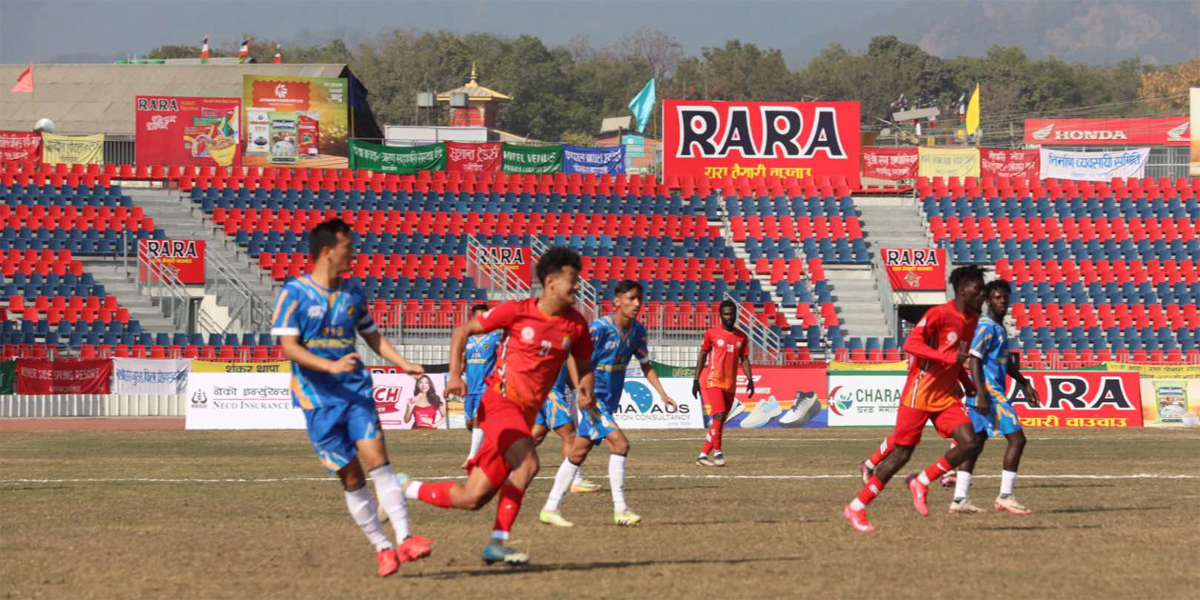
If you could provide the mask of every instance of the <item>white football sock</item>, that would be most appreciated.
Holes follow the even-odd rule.
[[[390,462],[369,471],[380,504],[386,513],[393,526],[397,541],[401,542],[410,535],[406,502],[404,492]]]
[[[374,547],[377,552],[394,547],[386,535],[381,524],[378,519],[376,506],[367,487],[364,485],[353,491],[348,490],[344,492],[348,509],[352,517]]]
[[[484,439],[484,434],[481,428],[477,426],[471,431],[471,443],[469,453],[467,457],[467,460],[474,458],[478,452]]]
[[[558,511],[563,497],[567,492],[575,475],[577,475],[580,467],[572,463],[568,460],[564,460],[557,471],[552,489],[542,510],[551,511]]]
[[[860,511],[865,509],[865,504],[860,501],[856,496],[850,504],[850,508],[856,511]]]
[[[614,506],[614,512],[618,513],[625,512],[628,508],[625,501],[624,488],[626,456],[617,454],[611,454],[609,464],[609,480]]]
[[[422,483],[418,481],[411,481],[404,491],[406,499],[413,500],[419,500],[419,488],[421,487]]]
[[[957,501],[958,500],[967,498],[972,478],[972,473],[965,471],[959,470],[956,477],[956,484],[953,499]]]
[[[579,465],[576,470],[573,478],[570,485],[578,485],[582,482],[584,478],[582,474],[582,465]],[[564,462],[570,462],[565,460],[564,460]]]
[[[1001,487],[1000,491],[1001,495],[1010,495],[1013,493],[1013,489],[1017,475],[1017,471],[1002,470],[1002,476]]]

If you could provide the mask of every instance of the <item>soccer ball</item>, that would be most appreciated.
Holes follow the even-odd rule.
[[[53,133],[55,130],[55,125],[49,118],[40,118],[35,124],[34,131]]]

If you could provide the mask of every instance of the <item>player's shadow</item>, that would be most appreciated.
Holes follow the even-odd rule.
[[[406,579],[421,579],[444,580],[467,576],[515,575],[534,573],[573,572],[589,572],[607,569],[621,569],[635,567],[650,567],[664,565],[735,565],[755,563],[803,561],[812,558],[800,556],[787,556],[781,557],[728,558],[722,559],[635,560],[625,561],[604,561],[585,563],[535,564],[518,567],[504,567],[498,566],[460,571],[452,571],[406,576]]]

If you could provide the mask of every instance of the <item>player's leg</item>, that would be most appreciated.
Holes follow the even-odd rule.
[[[464,400],[464,415],[466,418],[466,427],[471,433],[471,439],[469,452],[467,458],[462,464],[462,468],[466,468],[467,464],[478,452],[483,440],[483,431],[477,425],[477,410],[480,399],[479,395],[468,395]]]
[[[484,561],[489,565],[498,562],[513,565],[521,565],[528,562],[528,555],[504,545],[510,538],[512,526],[518,516],[526,490],[538,473],[540,466],[534,442],[526,432],[525,436],[508,443],[508,438],[502,436],[501,443],[507,445],[504,455],[505,462],[512,467],[508,478],[499,489],[499,498],[492,536],[482,555]]]
[[[705,443],[695,463],[701,466],[712,467],[719,466],[716,460],[713,460],[720,451],[723,432],[723,426],[728,413],[727,394],[719,388],[703,388],[702,393],[702,400],[709,406],[711,416],[705,439]],[[720,465],[724,465],[724,459],[721,455]]]
[[[569,412],[564,411],[562,417],[556,419],[555,423],[563,423],[554,428],[555,433],[559,436],[562,442],[562,455],[565,462],[578,436],[576,425]],[[579,463],[580,468],[576,470],[575,474],[569,489],[569,493],[593,493],[601,490],[602,486],[585,478],[582,473],[582,462]]]
[[[545,425],[541,419],[541,415],[539,414],[538,420],[532,428],[531,431],[531,436],[536,446],[540,446],[548,435],[550,429]]]
[[[629,510],[625,498],[624,490],[626,461],[630,447],[629,441],[623,431],[619,429],[611,419],[606,417],[609,421],[604,425],[611,425],[611,429],[604,438],[610,450],[609,473],[610,486],[614,507],[614,522],[620,526],[637,526],[640,522],[642,517]]]
[[[874,527],[868,521],[865,509],[883,489],[890,480],[909,460],[915,447],[919,444],[923,428],[928,418],[928,413],[903,405],[898,408],[895,430],[890,438],[894,444],[892,450],[876,467],[873,473],[857,495],[844,510],[843,514],[856,530],[865,533],[874,532]]]
[[[575,435],[567,454],[556,473],[553,485],[546,502],[539,514],[539,522],[560,527],[570,527],[574,524],[562,517],[559,511],[561,503],[579,472],[594,444],[593,440],[587,435]],[[581,423],[580,433],[589,432],[588,417],[586,412]]]
[[[396,552],[401,562],[411,562],[431,555],[431,541],[424,537],[411,534],[402,478],[396,474],[388,459],[384,438],[374,407],[360,407],[353,410],[358,414],[350,419],[348,425],[355,442],[359,458],[374,485],[381,515],[386,515],[386,519],[381,517],[380,521],[391,521],[398,545]]]
[[[1008,443],[1004,458],[1000,494],[995,503],[994,508],[1014,514],[1029,515],[1032,511],[1017,501],[1013,493],[1017,473],[1026,442],[1026,438],[1021,428],[1019,420],[1011,406],[1007,404],[998,404],[997,427],[998,431],[1005,436]]]
[[[957,468],[954,485],[955,489],[949,509],[950,514],[978,514],[986,511],[968,502],[968,497],[977,459],[982,453],[989,435],[994,427],[994,409],[984,413],[972,406],[967,406],[966,409],[975,433],[977,444],[975,451],[964,460]],[[951,448],[957,447],[957,443],[952,440]]]
[[[892,435],[888,435],[875,450],[870,458],[860,463],[860,471],[864,484],[868,482],[875,469],[895,448],[895,443]]]
[[[935,427],[944,436],[953,438],[956,444],[939,459],[915,476],[910,476],[907,480],[916,510],[923,516],[928,516],[927,496],[929,484],[950,470],[955,468],[969,457],[975,455],[978,445],[972,424],[965,408],[960,404],[938,412],[932,416]]]

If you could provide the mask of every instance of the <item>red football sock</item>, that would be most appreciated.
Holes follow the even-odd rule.
[[[518,515],[525,492],[506,482],[499,491],[499,499],[494,527],[495,531],[509,532]]]
[[[929,485],[931,481],[935,480],[952,468],[943,455],[934,463],[925,469],[917,479],[924,485]]]
[[[867,463],[869,468],[873,468],[877,466],[893,451],[895,446],[894,443],[893,436],[889,435],[885,439],[873,453]]]
[[[710,428],[710,434],[712,449],[717,452],[721,452],[723,425],[723,419],[713,419],[713,422]]]
[[[450,499],[450,490],[457,483],[452,481],[446,481],[435,483],[422,483],[417,491],[419,500],[425,503],[442,508],[453,508]]]
[[[865,506],[871,503],[877,495],[883,489],[885,484],[873,475],[857,496],[857,500]]]

